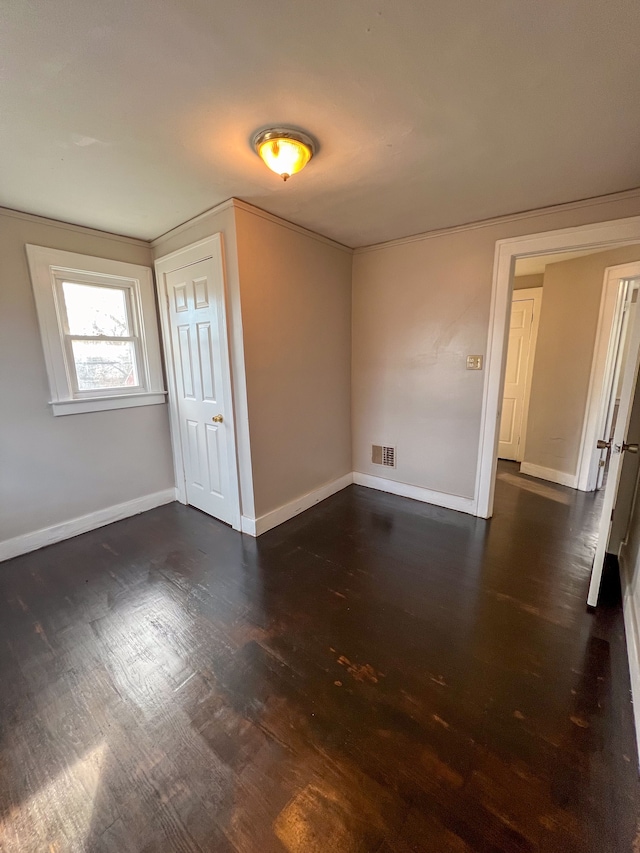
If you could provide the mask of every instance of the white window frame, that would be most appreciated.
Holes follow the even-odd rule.
[[[36,305],[51,396],[50,405],[55,416],[165,403],[165,393],[152,271],[148,267],[27,244],[26,250]],[[133,340],[135,348],[138,385],[111,389],[78,390],[76,372],[71,349],[71,339],[79,336],[69,334],[62,288],[63,281],[125,290],[130,334],[121,340]]]

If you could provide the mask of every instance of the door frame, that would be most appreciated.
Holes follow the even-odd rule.
[[[225,331],[225,351],[223,359],[228,368],[222,380],[225,394],[229,401],[229,410],[224,419],[229,427],[228,466],[230,492],[229,499],[232,504],[232,528],[241,531],[241,517],[238,462],[231,355],[230,346],[228,296],[224,264],[222,234],[217,233],[212,236],[157,258],[154,263],[162,336],[164,362],[167,379],[170,431],[176,487],[176,499],[183,504],[188,505],[186,490],[186,475],[180,429],[176,375],[170,323],[169,304],[165,275],[208,259],[212,259],[223,284],[223,327]]]
[[[475,489],[475,515],[489,519],[493,513],[500,417],[502,401],[515,263],[518,258],[586,249],[610,249],[626,245],[640,243],[640,216],[504,239],[496,242],[487,346],[485,362],[487,366],[484,381]]]

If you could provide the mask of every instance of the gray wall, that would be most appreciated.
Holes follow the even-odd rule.
[[[169,435],[167,405],[161,405],[54,417],[48,404],[50,397],[34,301],[24,247],[28,243],[151,266],[151,248],[139,242],[0,210],[0,387],[3,393],[0,414],[0,541],[59,524],[114,505],[174,487]]]
[[[352,469],[380,476],[381,469],[370,462],[370,443],[389,443],[398,446],[398,468],[384,470],[385,477],[450,494],[473,497],[484,373],[464,370],[466,354],[485,353],[495,242],[502,238],[640,214],[640,198],[626,197],[590,204],[577,204],[552,213],[518,217],[376,247],[353,256],[353,288],[349,253],[286,226],[244,211],[237,219],[233,208],[199,220],[156,241],[155,254],[162,255],[222,229],[225,235],[225,259],[230,307],[243,514],[257,517]],[[147,244],[0,210],[0,376],[4,393],[0,421],[0,541],[56,524],[173,486],[167,411],[164,405],[53,418],[48,406],[49,392],[24,248],[25,242],[148,265],[152,254]],[[353,465],[349,453],[349,292],[352,296],[352,387]],[[244,291],[240,294],[238,256],[243,264]],[[248,397],[243,389],[246,356]]]

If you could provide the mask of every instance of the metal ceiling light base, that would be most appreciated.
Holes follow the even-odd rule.
[[[281,176],[285,182],[292,175],[302,170],[313,156],[316,149],[315,141],[306,133],[289,128],[277,127],[259,131],[253,138],[253,146],[256,152],[270,169]]]

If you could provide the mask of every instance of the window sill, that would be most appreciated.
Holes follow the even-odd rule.
[[[100,397],[54,401],[49,402],[54,416],[59,416],[117,409],[161,404],[165,403],[166,392],[145,392],[141,393],[116,395],[105,397]]]

